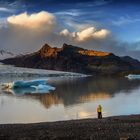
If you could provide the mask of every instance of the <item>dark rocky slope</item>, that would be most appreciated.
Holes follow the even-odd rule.
[[[114,75],[130,73],[140,72],[140,62],[132,58],[127,56],[125,57],[119,57],[111,53],[105,52],[100,52],[91,50],[87,50],[82,48],[76,47],[71,45],[63,44],[62,48],[55,48],[51,47],[47,44],[45,44],[39,51],[29,54],[3,60],[0,61],[4,63],[5,64],[11,64],[20,67],[36,68],[43,69],[54,70],[65,71],[82,73],[86,74],[99,75]]]

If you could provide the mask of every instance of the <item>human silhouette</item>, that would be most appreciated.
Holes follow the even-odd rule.
[[[102,119],[102,106],[100,105],[98,105],[97,109],[98,119]]]

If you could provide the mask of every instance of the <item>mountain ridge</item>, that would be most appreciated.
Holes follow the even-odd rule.
[[[64,71],[82,73],[86,74],[99,75],[114,75],[124,73],[131,73],[136,71],[140,72],[140,62],[128,56],[122,57],[117,56],[112,53],[108,52],[104,52],[92,50],[89,50],[82,48],[76,46],[68,45],[64,43],[62,47],[61,48],[53,47],[52,47],[47,44],[43,45],[41,49],[33,53],[12,58],[1,60],[4,64],[11,64],[20,67],[37,68],[41,69],[54,70]]]

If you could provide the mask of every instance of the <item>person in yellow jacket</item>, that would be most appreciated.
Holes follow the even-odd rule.
[[[102,119],[102,106],[100,105],[98,105],[97,110],[98,115],[98,119]]]

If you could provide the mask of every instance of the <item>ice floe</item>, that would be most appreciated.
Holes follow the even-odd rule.
[[[51,91],[51,90],[55,90],[55,87],[52,86],[47,83],[47,80],[37,79],[37,80],[21,81],[17,81],[9,83],[4,83],[2,84],[3,90],[11,91],[12,93],[16,94],[20,94],[20,95],[24,94],[28,94],[39,93],[37,94],[43,93],[47,93]]]
[[[140,79],[140,75],[132,74],[128,74],[130,75],[126,76],[128,79]]]

